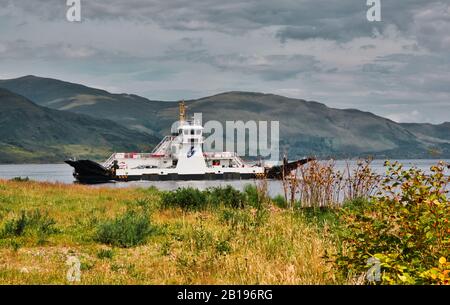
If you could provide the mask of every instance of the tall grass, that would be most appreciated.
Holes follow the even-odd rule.
[[[371,166],[372,160],[371,158],[363,160],[358,160],[355,168],[351,170],[349,162],[347,160],[346,167],[346,178],[344,182],[344,188],[345,200],[350,201],[358,198],[362,198],[366,199],[373,195],[378,191],[380,182],[381,180],[381,176],[375,173]]]
[[[42,213],[40,210],[36,209],[37,210],[27,211],[22,210],[19,215],[4,222],[3,228],[0,232],[0,238],[15,237],[23,236],[27,234],[33,235],[46,236],[50,234],[56,233],[59,231],[55,226],[56,222],[53,218],[49,217],[47,213]]]
[[[340,206],[342,202],[349,201],[359,198],[368,198],[376,192],[381,178],[371,169],[371,159],[357,160],[355,168],[351,169],[349,161],[345,170],[341,171],[336,169],[336,164],[334,160],[323,161],[313,160],[284,175],[282,181],[285,199],[288,203],[289,207],[294,207],[296,202],[300,202],[300,206],[304,208],[314,207],[313,208],[335,207]]]
[[[299,168],[300,173],[299,188],[300,202],[301,200],[302,207],[324,207],[336,205],[339,201],[342,179],[340,173],[335,171],[335,164],[334,160],[321,162],[314,160]]]
[[[165,193],[154,189],[112,189],[45,183],[4,181],[0,180],[0,197],[2,201],[2,216],[0,220],[0,228],[8,227],[9,237],[0,237],[0,284],[57,284],[66,283],[67,267],[65,263],[68,256],[75,256],[80,260],[82,268],[81,284],[310,284],[338,283],[339,279],[332,273],[332,263],[322,258],[326,251],[336,251],[332,237],[284,209],[272,209],[264,185],[253,185],[242,192],[230,188],[210,189],[199,193],[192,191],[179,191],[163,200]],[[45,209],[48,219],[55,220],[58,232],[52,233],[48,243],[37,245],[38,235],[26,232],[35,232],[32,226],[21,229],[21,210]],[[187,195],[192,193],[194,198],[202,198],[199,205]],[[180,204],[183,197],[195,207]],[[17,247],[7,240],[17,241]],[[27,223],[32,214],[26,214]],[[25,232],[16,235],[10,232]]]
[[[121,215],[117,216],[116,218],[99,223],[95,237],[95,240],[102,243],[125,248],[136,246],[144,243],[153,230],[149,220],[149,217],[146,213],[130,210]]]
[[[114,189],[22,181],[0,181],[0,284],[55,284],[66,283],[66,256],[75,256],[80,259],[82,270],[82,284],[331,284],[354,283],[345,275],[349,269],[359,275],[366,270],[366,259],[375,253],[392,275],[384,280],[386,284],[399,280],[403,283],[421,282],[432,283],[448,282],[448,207],[447,188],[449,181],[443,163],[431,168],[431,176],[416,170],[403,170],[399,164],[388,166],[387,176],[379,183],[379,179],[370,168],[370,160],[362,160],[352,170],[349,166],[341,172],[337,170],[334,161],[314,161],[299,168],[290,175],[286,173],[284,182],[292,192],[285,197],[269,198],[267,190],[267,179],[261,177],[241,192],[230,187],[209,189],[202,191],[188,188],[170,192],[161,192],[155,189]],[[39,232],[47,234],[48,242],[40,243]],[[427,279],[410,281],[411,274]],[[413,265],[412,273],[404,268],[405,264]],[[424,257],[428,263],[422,268]]]

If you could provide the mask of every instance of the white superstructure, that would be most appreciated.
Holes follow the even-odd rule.
[[[176,134],[170,136],[166,136],[155,148],[152,153],[115,153],[108,160],[103,163],[103,167],[108,169],[112,168],[115,169],[115,174],[118,178],[125,179],[164,180],[165,177],[170,180],[179,178],[216,179],[222,176],[225,178],[249,178],[265,172],[264,167],[248,165],[235,152],[203,152],[203,127],[199,121],[193,119],[188,121],[185,116],[185,107],[184,102],[180,102],[180,119]]]

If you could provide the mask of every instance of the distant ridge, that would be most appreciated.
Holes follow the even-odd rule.
[[[400,124],[374,114],[354,109],[335,109],[318,102],[295,99],[267,93],[231,91],[186,102],[190,113],[201,112],[204,120],[232,121],[239,120],[278,120],[280,124],[281,150],[288,153],[290,157],[301,157],[307,155],[322,157],[344,158],[361,157],[370,155],[377,158],[450,158],[450,122],[438,125],[426,124]],[[86,86],[53,79],[34,76],[27,76],[20,78],[0,81],[0,88],[5,88],[23,96],[42,106],[90,116],[97,119],[106,119],[130,129],[160,137],[167,133],[172,123],[177,119],[177,103],[150,100],[136,95],[122,94],[112,94],[104,90],[91,88]]]
[[[156,137],[146,134],[130,130],[109,120],[94,118],[90,116],[51,109],[36,105],[26,98],[22,96],[0,88],[0,163],[56,162],[61,162],[70,157],[102,159],[107,155],[116,150],[134,151],[148,149],[158,141]]]

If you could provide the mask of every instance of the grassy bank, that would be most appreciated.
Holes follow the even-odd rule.
[[[81,284],[178,284],[182,283],[205,284],[266,284],[333,284],[339,282],[331,264],[324,256],[325,252],[335,252],[335,244],[328,229],[306,221],[300,213],[281,209],[269,204],[263,207],[249,205],[239,208],[224,204],[209,205],[193,210],[164,206],[164,201],[169,197],[154,189],[124,189],[94,188],[84,186],[0,180],[0,284],[38,284],[42,283],[67,284],[68,258],[74,256],[81,262]]]
[[[256,180],[242,192],[229,187],[208,189],[203,191],[190,188],[166,192],[155,189],[117,189],[35,182],[21,179],[0,180],[0,284],[294,284],[450,284],[450,205],[447,195],[450,181],[447,164],[441,162],[431,167],[429,174],[415,168],[404,170],[401,164],[386,162],[386,175],[375,175],[367,162],[363,162],[354,170],[345,174],[336,171],[332,163],[312,162],[287,179],[282,179],[285,196],[270,198],[267,194],[267,179]],[[344,204],[338,204],[337,199],[344,192]]]

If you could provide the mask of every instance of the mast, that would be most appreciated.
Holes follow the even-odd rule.
[[[186,108],[184,100],[182,100],[179,104],[179,119],[180,123],[185,121],[186,119]]]

